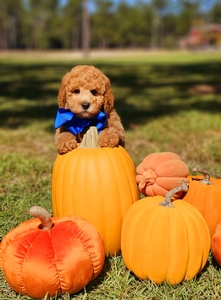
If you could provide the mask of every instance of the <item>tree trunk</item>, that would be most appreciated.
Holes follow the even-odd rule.
[[[89,55],[89,19],[88,4],[88,0],[83,0],[83,15],[82,22],[83,20],[82,29],[82,38],[83,54],[86,59]]]

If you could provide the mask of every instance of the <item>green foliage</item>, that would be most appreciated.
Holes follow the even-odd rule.
[[[220,81],[221,53],[179,53],[156,54],[155,53],[133,54],[119,57],[82,60],[69,60],[53,59],[53,54],[41,58],[31,57],[27,54],[23,57],[0,58],[1,67],[0,72],[0,188],[0,237],[4,236],[11,229],[30,217],[27,212],[31,205],[40,205],[52,212],[51,201],[51,177],[53,164],[57,154],[54,145],[54,132],[53,123],[57,107],[57,95],[62,76],[74,65],[84,63],[93,64],[99,68],[110,78],[115,98],[116,108],[122,119],[126,132],[126,149],[137,166],[147,154],[159,151],[171,151],[177,153],[187,164],[191,171],[196,166],[206,170],[214,177],[221,177],[221,159],[220,150],[221,128],[220,114],[221,104]],[[56,296],[53,300],[84,299],[123,299],[160,300],[181,299],[185,300],[214,299],[220,299],[221,272],[210,253],[206,268],[191,281],[182,283],[176,286],[171,286],[166,283],[158,286],[148,280],[144,281],[138,279],[126,269],[121,256],[111,258],[107,257],[103,271],[97,278],[77,294]],[[0,271],[0,299],[25,300],[30,300],[30,297],[18,295],[10,289]]]

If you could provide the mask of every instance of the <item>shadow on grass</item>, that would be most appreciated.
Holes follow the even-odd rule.
[[[110,78],[113,89],[117,89],[117,94],[115,91],[115,105],[126,130],[135,124],[138,125],[145,123],[151,118],[157,118],[166,115],[172,115],[182,111],[186,111],[192,109],[214,113],[221,111],[221,97],[220,93],[221,76],[220,72],[221,66],[221,62],[206,63],[189,64],[151,64],[145,63],[136,65],[132,64],[114,63],[110,64],[98,63],[95,66],[99,68]],[[7,128],[16,128],[20,126],[25,126],[34,121],[50,120],[52,126],[48,130],[53,131],[53,121],[57,110],[57,95],[61,80],[64,74],[74,66],[69,63],[18,64],[10,62],[1,65],[0,74],[0,126]],[[200,91],[200,86],[204,87]]]

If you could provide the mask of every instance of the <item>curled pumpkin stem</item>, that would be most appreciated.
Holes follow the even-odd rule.
[[[38,218],[41,222],[41,229],[44,230],[49,230],[51,229],[53,225],[51,217],[48,211],[45,209],[39,206],[34,206],[30,208],[29,213],[31,215],[34,217]]]
[[[84,135],[82,140],[78,147],[79,148],[100,148],[99,144],[98,143],[98,132],[96,127],[95,126],[91,126]]]
[[[176,187],[171,190],[166,194],[163,202],[159,203],[159,205],[169,207],[174,208],[174,204],[173,206],[171,199],[173,195],[181,191],[183,191],[187,192],[188,190],[189,185],[188,182],[184,181],[182,181],[182,184],[180,186]]]
[[[199,181],[204,184],[209,185],[213,184],[210,179],[210,175],[207,171],[201,170],[197,167],[195,167],[194,169],[193,167],[193,172],[203,173],[202,174],[204,175],[204,178],[200,180]]]

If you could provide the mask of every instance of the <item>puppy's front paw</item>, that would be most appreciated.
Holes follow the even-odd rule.
[[[111,133],[103,131],[103,132],[100,133],[98,137],[98,143],[100,146],[101,147],[110,147],[112,148],[118,146],[119,142],[119,138],[117,134],[115,133]]]
[[[77,143],[76,138],[74,135],[69,132],[62,132],[64,133],[60,133],[60,134],[57,138],[55,143],[56,143],[57,150],[59,154],[64,154],[76,148],[77,147]]]

